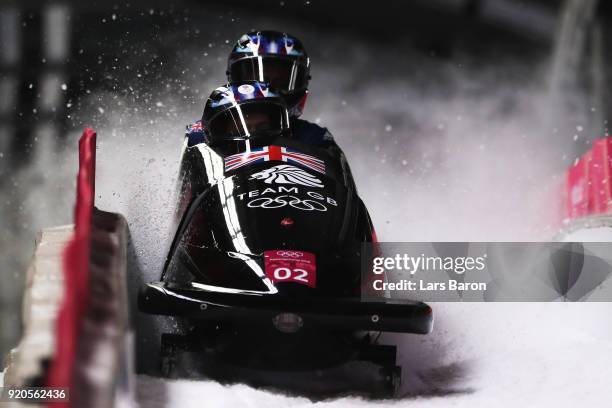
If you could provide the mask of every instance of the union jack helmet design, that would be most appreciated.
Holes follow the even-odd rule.
[[[305,49],[300,40],[286,33],[275,31],[257,31],[244,34],[236,43],[229,55],[227,73],[229,81],[238,81],[253,80],[268,83],[271,89],[278,93],[286,100],[290,115],[296,117],[301,115],[307,98],[310,75],[310,61]]]
[[[267,84],[255,81],[245,81],[241,82],[233,82],[215,89],[206,102],[201,123],[208,143],[216,143],[229,140],[244,140],[265,135],[279,135],[289,130],[289,117],[285,101],[276,93],[271,90]]]

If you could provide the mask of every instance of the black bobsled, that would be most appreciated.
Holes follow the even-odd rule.
[[[375,234],[366,208],[357,194],[354,182],[344,156],[334,143],[323,146],[306,145],[293,138],[281,135],[219,144],[201,143],[184,149],[180,170],[178,226],[160,281],[146,285],[139,297],[139,309],[145,313],[175,316],[179,324],[178,333],[162,335],[162,368],[165,375],[172,375],[182,352],[200,353],[201,358],[211,359],[249,370],[295,373],[336,367],[351,361],[366,361],[380,367],[384,392],[393,391],[399,383],[400,373],[395,360],[395,346],[377,345],[371,332],[430,333],[433,320],[431,307],[421,302],[394,302],[365,298],[362,293],[361,264],[362,243],[372,242]],[[263,382],[264,375],[257,374],[253,383]]]

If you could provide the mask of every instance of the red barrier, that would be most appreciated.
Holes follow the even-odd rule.
[[[71,387],[77,348],[77,341],[82,322],[88,305],[89,279],[89,261],[91,238],[91,224],[95,193],[96,132],[86,127],[79,141],[79,171],[77,177],[77,193],[74,218],[75,222],[74,236],[67,246],[63,255],[64,283],[64,292],[63,301],[60,307],[56,325],[56,351],[48,373],[47,382],[48,387]],[[50,403],[50,407],[69,407],[70,403]]]
[[[573,219],[589,215],[589,170],[591,159],[591,152],[589,151],[582,156],[577,163],[568,169],[566,173],[566,210],[565,218],[569,219]]]
[[[606,138],[597,140],[593,146],[592,153],[592,157],[590,169],[591,190],[590,199],[590,207],[593,213],[599,214],[612,212],[612,138]]]
[[[565,211],[565,217],[570,220],[591,215],[612,213],[612,138],[602,138],[594,141],[591,150],[584,154],[577,163],[566,172]]]

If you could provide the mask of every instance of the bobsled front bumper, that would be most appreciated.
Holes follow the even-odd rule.
[[[173,287],[160,282],[146,284],[139,295],[138,304],[141,311],[149,314],[178,316],[193,319],[220,321],[231,321],[244,324],[271,324],[274,319],[282,314],[296,314],[302,319],[304,328],[316,328],[337,331],[373,331],[427,334],[431,332],[433,324],[433,313],[431,307],[423,302],[411,301],[364,301],[357,298],[343,299],[301,298],[290,298],[277,295],[245,292],[228,293],[196,288]]]

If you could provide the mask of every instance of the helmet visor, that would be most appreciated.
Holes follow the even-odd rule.
[[[258,102],[260,103],[245,103],[241,105],[236,105],[212,118],[207,125],[208,126],[210,138],[214,141],[253,138],[258,136],[273,135],[279,134],[288,127],[286,109],[275,103]]]
[[[308,74],[305,66],[290,58],[282,57],[252,57],[239,60],[231,64],[230,69],[230,77],[232,81],[248,81],[253,80],[267,83],[273,90],[283,93],[307,88],[308,80]]]

